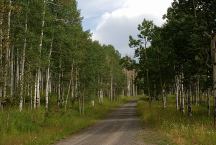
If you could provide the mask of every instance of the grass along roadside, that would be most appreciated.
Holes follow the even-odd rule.
[[[212,118],[207,116],[207,109],[201,106],[193,106],[193,116],[188,118],[187,113],[184,115],[175,109],[175,100],[171,97],[168,101],[167,108],[163,110],[162,103],[158,102],[152,102],[151,108],[148,102],[144,100],[139,100],[137,107],[138,113],[142,121],[144,128],[151,131],[151,134],[144,137],[143,136],[144,140],[152,144],[163,145],[171,144],[180,145],[193,145],[191,144],[200,145],[216,145],[216,131],[213,127],[212,122]]]
[[[80,116],[79,112],[75,109],[71,109],[66,112],[60,110],[56,111],[50,112],[48,116],[45,116],[45,110],[43,109],[38,110],[34,111],[24,111],[20,113],[19,111],[15,111],[15,109],[10,110],[0,113],[0,145],[42,145],[51,144],[72,134],[95,123],[100,119],[106,116],[111,109],[116,107],[124,103],[130,99],[130,97],[123,97],[117,102],[111,102],[105,99],[103,105],[95,104],[95,107],[91,107],[90,103],[86,105],[85,112],[85,116]]]

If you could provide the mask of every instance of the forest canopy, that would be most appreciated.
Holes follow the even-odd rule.
[[[49,101],[50,97],[56,106],[67,108],[68,104],[78,100],[83,103],[85,99],[89,100],[104,96],[109,96],[110,100],[115,100],[125,87],[125,76],[122,65],[120,63],[121,55],[112,45],[102,45],[97,41],[92,40],[90,31],[84,31],[81,24],[83,19],[80,15],[80,10],[77,9],[77,4],[76,0],[39,0],[35,1],[29,0],[0,0],[0,46],[0,104],[1,108],[14,104],[18,105],[21,112],[24,108],[38,108],[42,105],[48,110],[50,102]],[[84,109],[84,106],[79,109]]]

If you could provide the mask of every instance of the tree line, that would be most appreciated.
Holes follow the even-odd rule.
[[[139,60],[139,63],[134,65],[138,74],[136,82],[140,89],[144,90],[144,92],[149,98],[149,102],[156,100],[163,100],[163,107],[166,108],[167,98],[167,94],[175,94],[176,98],[176,109],[182,112],[187,112],[190,117],[192,114],[192,105],[207,105],[209,116],[213,111],[214,119],[214,123],[216,124],[216,70],[216,50],[216,15],[215,11],[216,9],[215,0],[174,0],[163,17],[166,22],[161,26],[157,26],[151,21],[146,19],[140,24],[138,26],[139,33],[136,38],[131,36],[129,44],[131,48],[136,48],[135,55]],[[214,96],[214,105],[212,104],[213,100],[210,96]],[[213,105],[214,109],[210,107]]]
[[[81,24],[82,18],[78,9],[76,0],[0,0],[0,89],[0,108],[2,109],[13,106],[19,106],[20,112],[25,108],[35,109],[45,105],[47,112],[51,105],[66,109],[75,102],[79,102],[79,111],[84,114],[84,104],[85,100],[92,100],[97,99],[99,103],[103,103],[103,96],[108,96],[111,101],[117,100],[119,95],[125,90],[126,84],[126,77],[123,71],[123,65],[120,63],[121,59],[120,53],[111,45],[102,45],[98,42],[91,39],[91,33],[88,31],[84,31]]]

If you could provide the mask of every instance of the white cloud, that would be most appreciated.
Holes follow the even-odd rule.
[[[78,6],[81,8],[82,14],[85,18],[85,19],[94,18],[100,16],[105,12],[108,11],[108,12],[113,10],[119,7],[120,7],[120,6],[124,0],[94,0],[77,0],[78,2]]]
[[[87,4],[83,2],[87,0],[77,0],[84,6],[82,9],[82,14],[86,17],[85,22],[86,27],[90,26],[92,30],[93,34],[93,39],[98,40],[102,43],[107,44],[111,44],[115,46],[123,55],[128,55],[132,56],[134,51],[128,45],[128,39],[129,35],[136,36],[137,32],[137,25],[142,22],[144,18],[151,20],[153,20],[155,24],[159,25],[163,24],[162,15],[165,14],[168,7],[173,0],[89,0]],[[94,24],[90,24],[90,21],[94,21]]]

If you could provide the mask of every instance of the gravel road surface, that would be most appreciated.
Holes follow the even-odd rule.
[[[57,145],[146,145],[141,141],[137,138],[138,134],[142,129],[140,125],[139,120],[136,114],[136,101],[132,101],[115,110],[105,119],[99,122],[93,126],[86,129],[77,134],[74,135],[70,138],[63,140],[56,144]]]

